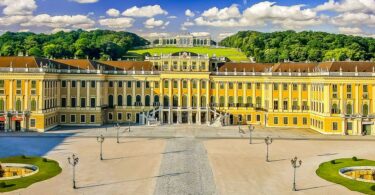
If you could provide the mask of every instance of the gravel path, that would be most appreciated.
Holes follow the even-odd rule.
[[[190,137],[186,137],[182,138],[172,138],[168,140],[163,157],[159,175],[160,175],[157,181],[154,195],[171,195],[180,194],[178,195],[192,194],[196,195],[200,194],[209,195],[217,193],[212,171],[207,156],[205,148],[201,140]]]

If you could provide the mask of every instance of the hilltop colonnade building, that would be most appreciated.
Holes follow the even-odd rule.
[[[349,135],[368,134],[375,134],[375,62],[278,63],[274,64],[225,62],[224,58],[210,58],[206,55],[182,52],[172,54],[148,57],[143,61],[101,61],[64,59],[54,60],[32,57],[0,57],[0,131],[45,131],[60,125],[101,125],[107,123],[135,123],[152,125],[171,124],[203,124],[218,125],[257,124],[269,127],[293,127],[310,128],[325,134],[345,134]]]

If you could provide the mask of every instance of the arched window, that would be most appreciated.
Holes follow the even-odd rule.
[[[147,95],[145,97],[145,106],[150,106],[150,97],[151,96]]]
[[[123,106],[123,99],[122,95],[118,95],[117,104],[117,106]]]
[[[113,95],[109,95],[108,98],[108,106],[112,108],[113,106],[114,108],[114,104]]]
[[[362,111],[364,116],[367,116],[369,112],[369,108],[367,104],[364,104],[363,106],[363,110]]]
[[[20,112],[21,110],[21,100],[19,99],[17,99],[16,104],[16,111]]]
[[[338,107],[336,103],[335,102],[332,106],[332,114],[337,114],[338,112]]]
[[[173,107],[178,107],[178,96],[174,95],[173,98]]]
[[[136,106],[141,106],[142,104],[141,100],[141,96],[139,95],[137,95],[136,98]]]
[[[201,96],[201,107],[206,107],[207,106],[206,97],[207,96]]]
[[[182,107],[186,108],[187,106],[188,99],[186,95],[185,94],[182,98]]]
[[[352,105],[351,104],[347,104],[346,109],[347,114],[352,114]]]
[[[164,96],[163,101],[164,107],[169,107],[169,96]]]
[[[32,99],[31,104],[31,111],[36,111],[36,103],[35,99]],[[1,103],[0,102],[0,104],[1,104]],[[0,108],[0,110],[1,110],[1,109]]]
[[[159,106],[160,104],[159,96],[157,95],[155,95],[154,98],[154,105],[155,105]]]
[[[4,100],[2,99],[0,99],[0,111],[4,111],[5,110],[4,105]]]
[[[220,96],[219,103],[221,107],[224,107],[225,101],[225,100],[224,96]]]
[[[133,96],[129,95],[127,97],[127,106],[132,106],[132,97]]]
[[[211,105],[214,105],[216,103],[216,99],[215,96],[211,96],[210,99]]]
[[[197,107],[197,97],[196,96],[192,96],[192,107]]]

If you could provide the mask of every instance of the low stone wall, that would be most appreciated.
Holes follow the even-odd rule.
[[[12,171],[12,172],[16,171],[17,173],[17,175],[16,176],[4,177],[0,178],[0,182],[2,180],[9,180],[16,179],[24,177],[27,177],[35,174],[39,172],[39,167],[38,167],[34,165],[27,164],[11,163],[4,163],[0,164],[2,165],[4,170],[8,170],[7,169]],[[24,174],[22,174],[22,170],[21,169],[28,169],[32,170],[31,172]],[[12,169],[18,169],[20,170],[11,170]]]
[[[361,179],[363,178],[353,177],[349,176],[345,174],[345,173],[353,171],[371,171],[373,174],[375,171],[375,166],[354,166],[352,167],[348,167],[342,168],[339,170],[339,174],[343,177],[347,178],[348,179],[359,181],[371,183],[375,183],[375,180]]]

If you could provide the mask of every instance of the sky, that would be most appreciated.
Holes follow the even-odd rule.
[[[210,34],[215,40],[220,40],[241,30],[253,30],[267,32],[290,30],[301,31],[308,30],[364,36],[375,37],[375,0],[283,0],[266,1],[244,0],[0,0],[0,34],[7,31],[20,32],[52,33],[60,31],[69,31],[79,29],[89,30],[104,29],[133,32],[144,37],[153,37],[174,35],[188,32],[193,34],[202,35]]]

